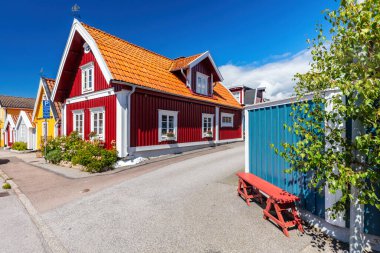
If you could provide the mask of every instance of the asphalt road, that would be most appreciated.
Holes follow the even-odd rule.
[[[216,152],[205,152],[189,158],[163,165],[159,168],[108,186],[108,187],[42,213],[42,217],[61,241],[69,252],[235,252],[338,252],[340,245],[318,236],[309,230],[304,235],[295,230],[290,231],[291,238],[285,237],[277,227],[262,218],[262,208],[255,204],[249,207],[236,195],[236,178],[233,174],[244,167],[244,144],[232,144]]]
[[[0,252],[4,253],[25,252],[49,252],[49,248],[45,244],[38,230],[32,221],[29,215],[15,194],[10,190],[4,194],[5,191],[0,190]]]

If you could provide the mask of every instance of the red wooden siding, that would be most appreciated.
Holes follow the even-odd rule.
[[[84,110],[84,133],[85,139],[88,139],[88,136],[91,130],[90,119],[90,108],[104,107],[105,111],[105,139],[106,147],[109,148],[111,147],[111,142],[116,139],[116,98],[115,94],[110,96],[90,100],[71,104],[67,104],[66,121],[67,136],[73,131],[73,110]]]
[[[82,95],[82,83],[81,70],[80,66],[84,65],[90,62],[94,62],[94,91],[97,91],[105,89],[110,88],[110,87],[107,83],[95,58],[92,52],[87,53],[87,54],[83,52],[83,47],[81,51],[81,56],[80,63],[76,69],[74,81],[69,94],[69,97],[73,97]]]
[[[132,96],[131,105],[131,147],[165,144],[169,142],[158,142],[158,109],[167,110],[178,111],[177,134],[177,143],[204,141],[209,140],[202,137],[202,113],[215,114],[215,106],[207,105],[192,101],[184,101],[173,98],[175,97],[170,98],[161,94],[152,92],[148,94],[136,91]],[[215,117],[214,119],[214,134],[215,132]]]
[[[221,127],[219,132],[219,136],[220,140],[234,139],[238,138],[242,138],[242,112],[238,110],[227,109],[225,108],[220,108],[220,114],[224,112],[225,113],[229,113],[234,114],[233,125],[235,126],[231,127]],[[221,114],[220,116],[220,126],[221,124]]]

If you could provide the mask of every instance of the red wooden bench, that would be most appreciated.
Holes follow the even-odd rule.
[[[237,190],[239,195],[244,198],[248,206],[250,206],[250,202],[253,198],[257,198],[261,203],[263,199],[263,195],[267,198],[266,207],[263,211],[264,215],[264,219],[270,219],[282,228],[284,234],[289,237],[288,228],[292,227],[297,226],[299,231],[304,232],[301,221],[295,206],[295,202],[300,200],[299,197],[289,193],[282,189],[250,173],[245,173],[241,172],[236,174],[239,179],[238,186]],[[283,216],[286,213],[293,219],[289,221],[285,221]],[[277,217],[273,216],[270,212],[272,208],[273,205]]]

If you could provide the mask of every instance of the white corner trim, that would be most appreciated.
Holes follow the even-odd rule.
[[[28,116],[27,116],[25,111],[20,111],[20,112],[15,128],[17,129],[19,125],[22,120],[23,119],[25,123],[28,128],[33,128],[32,124],[29,119]]]
[[[250,150],[249,151],[250,144],[249,146],[250,141],[250,137],[249,120],[249,111],[247,110],[244,111],[245,129],[245,172],[248,173],[249,173],[249,160]]]
[[[113,77],[95,41],[92,37],[77,19],[74,19],[70,32],[61,61],[59,67],[55,84],[52,94],[52,101],[54,101],[55,97],[63,70],[64,65],[66,61],[75,33],[78,32],[89,46],[90,47],[101,70],[108,85],[113,78]]]
[[[87,94],[79,95],[81,96],[72,97],[68,99],[66,99],[66,104],[71,104],[89,100],[114,95],[115,93],[113,88],[109,88],[111,89],[107,89],[99,91],[93,92]]]
[[[34,121],[36,116],[36,114],[38,107],[38,103],[41,91],[42,91],[43,85],[42,81],[42,77],[40,78],[39,87],[37,93],[37,95],[34,106],[32,117],[32,121]],[[45,92],[46,94],[46,91]]]
[[[14,121],[11,115],[9,114],[8,114],[5,121],[3,126],[3,130],[5,131],[8,124],[9,122],[11,126],[11,128],[15,128],[17,122],[14,122]]]
[[[219,70],[209,52],[210,51],[207,51],[201,55],[188,64],[190,69],[202,61],[206,58],[210,58],[209,59],[213,66],[221,82],[222,80],[223,82],[223,78]]]
[[[215,116],[216,114],[215,121],[215,130],[216,128],[215,137],[215,141],[219,141],[220,137],[219,135],[220,127],[220,107],[216,106],[215,109]]]

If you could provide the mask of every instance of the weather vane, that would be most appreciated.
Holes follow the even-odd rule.
[[[43,77],[44,71],[43,67],[41,67],[40,72],[40,76]]]
[[[81,18],[79,13],[80,9],[80,6],[78,4],[74,4],[71,9],[73,17],[79,19]]]

